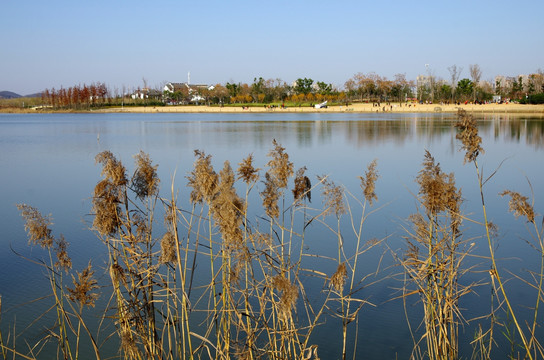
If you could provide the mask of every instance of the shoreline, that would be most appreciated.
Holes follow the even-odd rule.
[[[224,107],[200,105],[170,106],[155,106],[122,107],[88,110],[52,110],[9,108],[0,109],[0,113],[302,113],[419,113],[456,113],[459,109],[463,109],[470,113],[477,114],[523,114],[544,116],[544,105],[498,104],[487,104],[479,105],[471,104],[463,105],[419,104],[405,104],[393,103],[389,105],[375,106],[371,103],[357,103],[346,106],[330,106],[326,108],[317,109],[310,107],[295,107],[279,108],[231,106]]]

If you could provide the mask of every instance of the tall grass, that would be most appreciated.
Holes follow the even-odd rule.
[[[418,295],[423,309],[423,317],[421,326],[424,330],[419,338],[414,336],[414,358],[444,359],[459,359],[459,330],[467,321],[459,305],[463,296],[476,291],[476,287],[483,286],[482,282],[465,283],[462,277],[477,269],[464,263],[467,258],[474,256],[472,251],[475,244],[464,239],[462,225],[464,221],[476,222],[461,212],[462,191],[456,187],[454,173],[445,174],[428,150],[424,155],[423,167],[416,179],[420,189],[417,198],[419,206],[418,212],[410,217],[411,228],[407,229],[406,250],[403,257],[398,259],[405,272],[405,282],[402,298],[406,299],[412,295]],[[544,252],[542,237],[542,225],[538,228],[533,208],[527,198],[516,192],[507,189],[498,195],[510,197],[509,207],[516,217],[523,216],[532,227],[530,231],[532,240],[531,246],[536,249],[541,258],[539,271],[529,272],[529,280],[518,274],[512,274],[514,279],[520,280],[535,290],[536,296],[532,319],[524,324],[520,321],[519,310],[511,301],[506,285],[507,281],[499,267],[493,235],[497,227],[488,220],[484,191],[484,185],[495,176],[498,170],[485,179],[478,164],[478,158],[484,151],[475,121],[471,115],[460,109],[456,126],[458,132],[456,137],[461,143],[461,149],[465,152],[464,163],[473,163],[477,177],[477,185],[482,207],[483,231],[489,250],[489,283],[492,294],[489,313],[471,321],[478,324],[473,344],[474,348],[473,359],[491,359],[498,340],[494,327],[499,326],[512,347],[511,356],[529,359],[544,358],[543,348],[536,334],[539,324],[539,308],[543,298]],[[523,349],[523,355],[516,353],[518,345]],[[490,319],[489,325],[482,324],[481,319]],[[521,340],[521,344],[516,343],[516,336]],[[507,320],[501,322],[501,313]]]
[[[91,339],[96,359],[101,357],[96,338],[118,339],[120,358],[137,359],[231,359],[318,359],[318,345],[313,340],[314,330],[332,316],[341,319],[342,331],[338,338],[343,344],[339,357],[356,356],[356,346],[348,351],[348,324],[355,323],[366,300],[357,296],[366,280],[356,268],[366,251],[379,244],[379,240],[364,241],[363,225],[372,211],[366,210],[377,198],[374,190],[377,177],[376,162],[372,163],[361,178],[363,191],[360,197],[348,194],[324,175],[313,187],[304,166],[296,172],[284,148],[274,140],[264,171],[254,167],[252,155],[242,161],[235,172],[227,160],[219,172],[213,168],[211,156],[196,150],[193,170],[187,175],[187,185],[190,189],[189,208],[181,207],[173,179],[169,197],[160,197],[157,169],[147,154],[141,152],[135,156],[135,169],[130,177],[124,164],[108,151],[97,154],[96,161],[102,168],[102,178],[95,187],[92,199],[93,229],[108,251],[107,275],[111,284],[101,289],[100,294],[109,305],[103,316],[114,324],[115,331],[105,334],[92,332],[85,321],[84,309],[95,304],[98,297],[97,284],[91,265],[79,272],[72,272],[65,240],[52,237],[52,220],[28,205],[19,205],[31,241],[48,249],[51,257],[47,268],[58,316],[56,332],[42,341],[57,340],[60,358],[80,359],[80,340],[84,334]],[[305,244],[307,226],[323,226],[338,245],[338,257],[310,252]],[[42,353],[33,348],[24,353],[2,342],[2,350],[30,358],[40,357]],[[319,257],[336,264],[336,271],[329,274],[312,264]],[[320,187],[326,199],[322,208],[311,208],[312,192]],[[324,284],[317,289],[324,296],[317,298],[309,295],[306,284],[315,284],[316,277]],[[347,214],[353,231],[343,234],[339,219]],[[58,268],[71,274],[73,287],[66,285]],[[357,244],[351,255],[344,250],[344,240]],[[362,216],[356,220],[351,203],[363,207]],[[245,188],[245,195],[239,197],[237,190]],[[330,222],[327,216],[335,214],[336,221]]]
[[[459,299],[471,291],[474,284],[462,285],[460,278],[468,271],[462,265],[470,250],[462,240],[460,207],[462,199],[461,192],[455,185],[454,175],[444,173],[427,150],[422,168],[416,180],[420,188],[418,196],[421,210],[410,217],[412,229],[408,231],[407,248],[404,257],[400,261],[407,276],[407,283],[404,289],[404,295],[418,294],[423,308],[424,317],[423,321],[425,332],[416,343],[414,356],[420,354],[419,342],[424,340],[426,356],[431,359],[457,359],[459,354],[458,343],[459,327],[464,320],[459,307]]]

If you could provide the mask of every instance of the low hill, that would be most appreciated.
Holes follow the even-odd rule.
[[[42,94],[40,91],[39,93],[29,94],[24,96],[24,97],[29,98],[41,98]]]
[[[11,99],[18,98],[22,97],[22,96],[13,92],[7,91],[0,91],[0,99]]]

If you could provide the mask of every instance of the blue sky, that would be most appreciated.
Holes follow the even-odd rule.
[[[436,76],[449,79],[448,66],[455,65],[464,69],[460,77],[469,77],[469,64],[479,64],[483,72],[482,79],[491,79],[496,75],[513,75],[532,73],[544,67],[544,0],[519,1],[398,1],[394,0],[368,1],[302,1],[298,0],[266,2],[254,1],[160,1],[120,0],[70,1],[4,0],[0,6],[0,91],[9,90],[23,95],[49,88],[96,82],[106,83],[112,89],[143,87],[143,77],[152,88],[169,81],[185,81],[190,70],[192,83],[252,82],[254,77],[279,78],[290,83],[301,76],[341,86],[357,72],[373,72],[391,79],[398,73],[405,73],[409,80],[426,72],[425,63]]]

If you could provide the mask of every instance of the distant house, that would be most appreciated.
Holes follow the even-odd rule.
[[[144,89],[139,89],[132,94],[131,97],[133,99],[151,99],[160,100],[162,97],[162,93],[158,90],[143,88]]]
[[[185,82],[186,83],[178,83],[168,82],[164,87],[164,91],[172,92],[189,90],[188,91],[190,94],[194,92],[196,92],[204,90],[213,90],[215,86],[211,86],[203,84],[189,84]]]
[[[164,87],[165,92],[173,93],[177,92],[186,93],[189,95],[189,102],[198,102],[206,99],[201,95],[201,92],[206,90],[210,91],[216,88],[212,85],[198,84],[180,83],[168,82]]]

